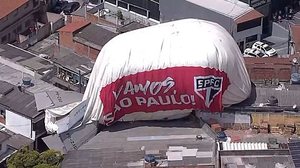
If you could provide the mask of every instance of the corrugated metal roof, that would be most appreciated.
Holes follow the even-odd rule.
[[[211,10],[226,16],[231,18],[234,19],[250,11],[251,10],[253,10],[254,9],[247,4],[243,2],[235,0],[185,0],[187,1]]]

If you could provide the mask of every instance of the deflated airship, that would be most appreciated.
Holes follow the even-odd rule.
[[[85,92],[83,97],[83,101],[87,101],[87,107],[83,121],[89,121],[96,120],[103,124],[109,125],[115,121],[154,120],[181,118],[189,114],[193,110],[200,110],[214,112],[221,112],[223,108],[240,102],[244,100],[249,96],[251,89],[251,83],[244,62],[243,57],[235,41],[226,30],[219,25],[215,23],[207,21],[194,19],[185,19],[157,25],[121,34],[109,41],[102,49],[98,56],[93,69]]]

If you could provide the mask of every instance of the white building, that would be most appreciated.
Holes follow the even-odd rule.
[[[262,19],[263,15],[247,4],[239,1],[229,0],[172,0],[172,4],[167,0],[160,0],[160,16],[161,22],[166,22],[174,20],[189,18],[194,18],[206,20],[216,22],[222,26],[231,34],[242,50],[246,48],[256,41],[261,39],[262,29]]]
[[[20,134],[24,136],[33,140],[40,137],[46,133],[44,122],[44,115],[45,115],[43,111],[39,111],[37,110],[34,96],[26,93],[24,89],[20,87],[17,87],[4,81],[0,81],[0,106],[1,116],[0,114],[1,123],[9,130],[15,133]]]

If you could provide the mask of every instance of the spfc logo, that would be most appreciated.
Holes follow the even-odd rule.
[[[222,89],[222,85],[223,77],[207,76],[196,76],[198,77],[194,77],[194,90],[197,95],[202,99],[204,100],[205,104],[205,106],[209,108],[211,103],[212,103],[214,98],[220,93]]]

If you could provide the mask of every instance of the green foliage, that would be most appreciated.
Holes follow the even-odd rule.
[[[7,164],[8,168],[58,168],[61,161],[62,161],[63,157],[60,152],[53,150],[48,150],[41,153],[37,152],[38,151],[31,150],[27,147],[24,147],[14,154],[7,160]]]
[[[48,150],[43,152],[40,154],[39,160],[40,158],[40,163],[44,164],[57,165],[62,161],[63,157],[59,151],[52,150]]]
[[[60,168],[58,166],[54,166],[49,164],[40,164],[33,167],[34,168]]]

